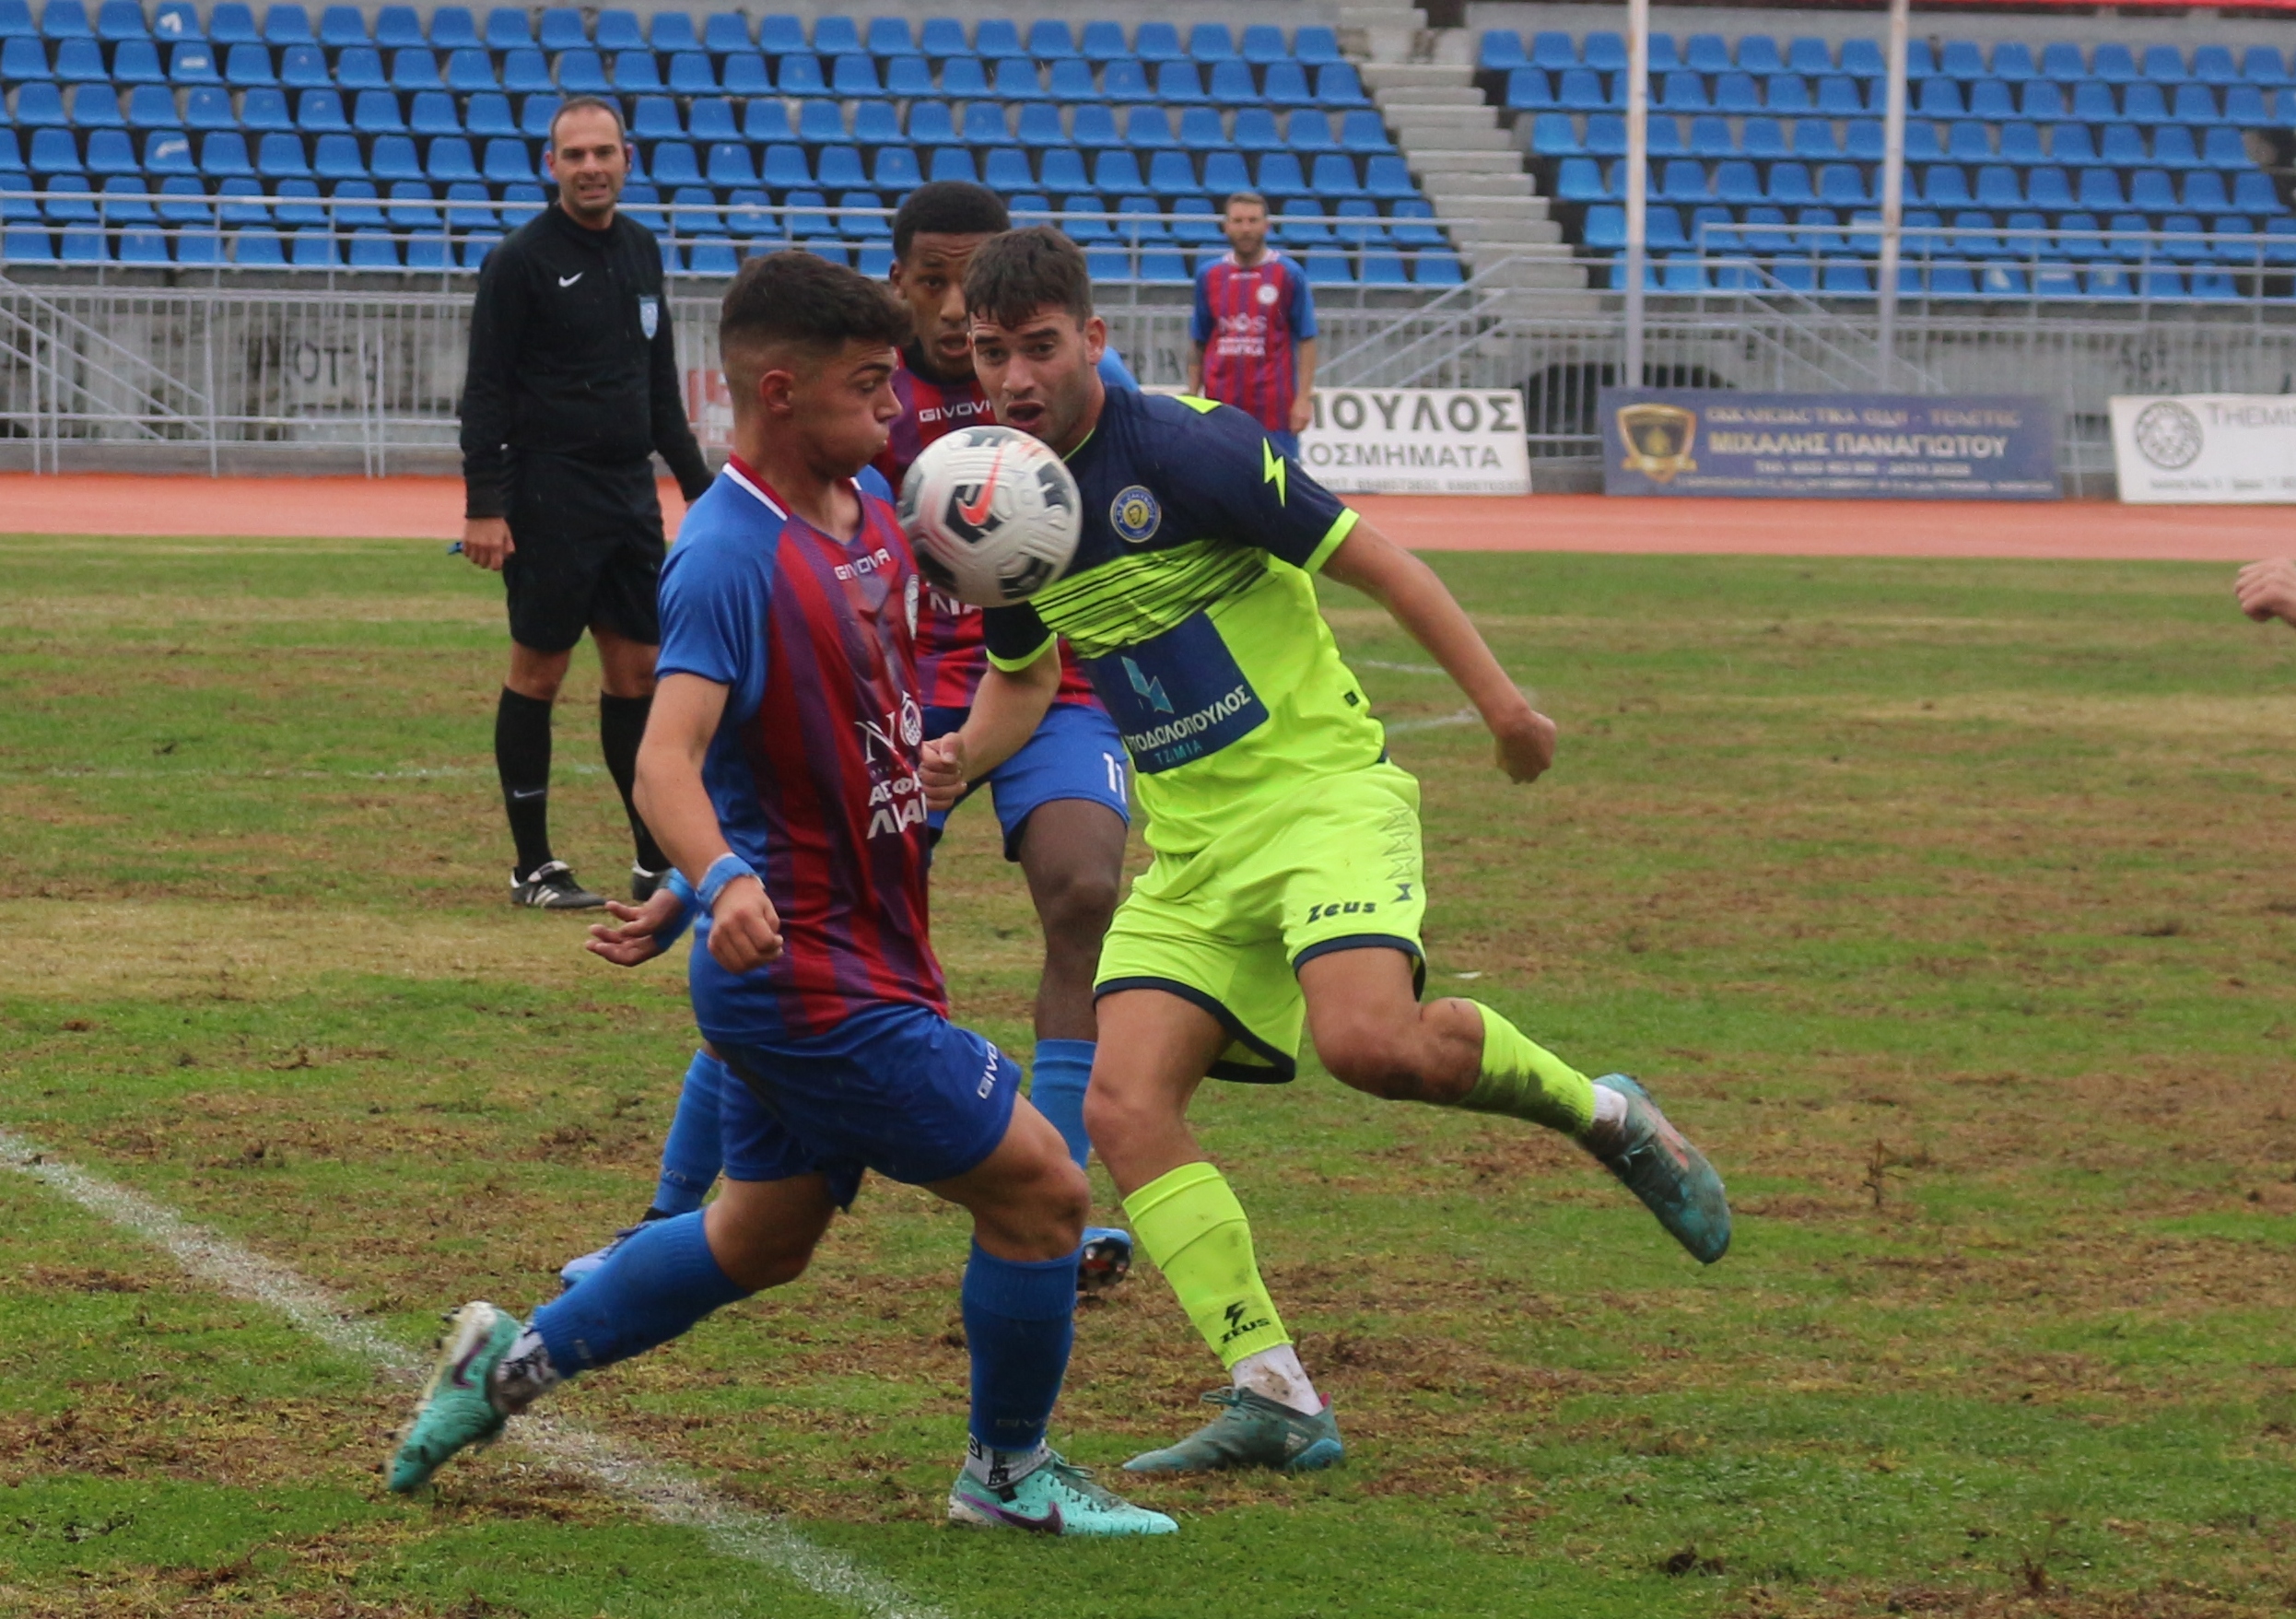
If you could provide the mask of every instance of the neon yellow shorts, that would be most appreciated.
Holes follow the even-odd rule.
[[[1294,1078],[1306,1012],[1295,971],[1302,962],[1332,951],[1368,946],[1403,950],[1424,978],[1420,938],[1423,909],[1419,783],[1408,772],[1384,762],[1355,773],[1311,779],[1294,793],[1255,807],[1201,850],[1179,860],[1160,854],[1120,905],[1103,945],[1095,993],[1134,989],[1161,989],[1201,1006],[1219,1019],[1233,1038],[1211,1070],[1212,1077],[1278,1084]]]

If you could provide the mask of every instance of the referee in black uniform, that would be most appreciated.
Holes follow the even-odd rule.
[[[546,161],[559,198],[489,252],[480,273],[461,415],[466,499],[465,557],[505,576],[513,650],[496,719],[496,756],[517,858],[510,888],[513,903],[553,909],[603,906],[551,852],[547,826],[552,710],[576,644],[588,628],[601,658],[601,745],[635,835],[634,897],[650,895],[668,864],[631,803],[636,757],[653,694],[658,644],[657,583],[666,547],[651,454],[665,460],[690,502],[712,481],[685,414],[658,242],[649,230],[615,211],[631,162],[619,110],[596,97],[573,97],[554,116]]]

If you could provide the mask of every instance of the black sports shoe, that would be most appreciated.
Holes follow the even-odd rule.
[[[631,869],[631,895],[633,903],[642,906],[661,889],[669,874],[669,868],[652,872],[634,863]]]
[[[583,909],[603,908],[605,902],[603,897],[581,886],[565,862],[553,860],[536,868],[523,881],[514,876],[511,883],[511,903],[521,907],[553,909]]]

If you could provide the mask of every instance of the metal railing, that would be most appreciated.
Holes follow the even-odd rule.
[[[146,281],[162,272],[184,282],[223,286],[255,276],[310,277],[328,288],[370,283],[380,275],[448,292],[465,286],[493,242],[542,211],[545,202],[443,197],[249,195],[66,188],[38,191],[0,190],[0,274],[64,271],[101,285]],[[731,275],[742,257],[792,245],[838,250],[852,263],[889,257],[893,210],[880,205],[645,202],[623,209],[661,239],[670,278],[710,284]],[[1309,256],[1310,271],[1344,268],[1345,276],[1318,280],[1318,295],[1343,306],[1369,296],[1388,302],[1448,289],[1452,281],[1421,287],[1413,278],[1426,264],[1457,264],[1446,221],[1425,217],[1394,219],[1286,210],[1276,223],[1281,246]],[[1135,210],[1046,212],[1021,208],[1017,223],[1060,223],[1087,251],[1126,254],[1123,265],[1097,264],[1095,280],[1129,304],[1193,280],[1185,255],[1223,250],[1217,220],[1210,215]],[[1408,241],[1393,242],[1389,227],[1404,228]]]

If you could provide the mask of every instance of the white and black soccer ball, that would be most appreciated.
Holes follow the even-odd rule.
[[[1081,496],[1074,478],[1060,456],[1043,441],[1013,428],[988,424],[949,433],[928,446],[908,470],[896,510],[922,572],[937,586],[973,606],[993,607],[1021,602],[1062,576],[1074,557],[1082,529]]]

